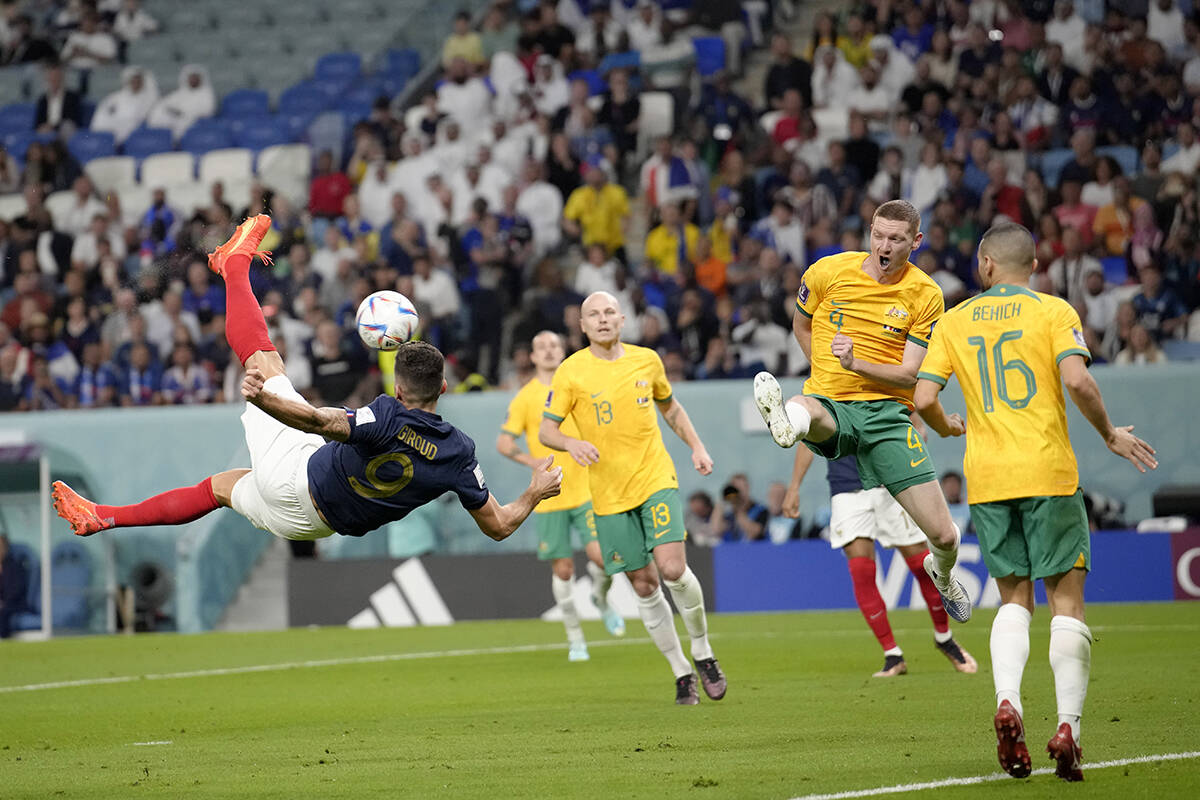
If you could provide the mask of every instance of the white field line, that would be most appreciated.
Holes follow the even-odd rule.
[[[1013,780],[1010,776],[1004,773],[957,778],[951,778],[935,781],[905,784],[824,794],[805,795],[792,800],[844,800],[920,791],[950,787],[972,785],[996,781]],[[1133,757],[1093,763],[1083,762],[1084,771],[1109,768],[1135,764],[1192,759],[1200,758],[1200,751],[1192,751]],[[1040,768],[1032,771],[1031,775],[1043,775],[1055,773],[1053,768]]]
[[[173,672],[87,678],[0,687],[0,694],[6,694],[146,681],[197,678],[360,664],[443,658],[514,654],[565,649],[566,643],[544,643],[483,648],[440,650],[288,662]],[[848,629],[817,631],[784,631],[745,633],[713,633],[710,639],[755,638],[768,639],[861,637],[868,634],[854,627]],[[1156,630],[1190,630],[1200,627],[1192,625],[1118,625],[1091,627],[1094,632],[1138,632]],[[643,637],[591,641],[589,647],[637,645],[650,643],[650,639]],[[894,634],[929,634],[928,628],[894,628]]]
[[[169,745],[173,744],[173,740],[159,740],[155,741],[136,742],[130,744],[132,746],[150,746]]]

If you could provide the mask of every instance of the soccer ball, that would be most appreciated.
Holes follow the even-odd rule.
[[[410,339],[418,324],[418,316],[412,301],[398,292],[386,290],[373,293],[365,298],[358,308],[356,315],[356,328],[361,339],[370,348],[388,351],[394,350]]]

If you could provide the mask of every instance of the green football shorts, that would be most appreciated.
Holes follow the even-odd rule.
[[[578,535],[580,549],[597,537],[597,529],[591,501],[588,501],[574,508],[534,514],[535,525],[539,539],[538,558],[544,560],[571,558],[574,552],[570,531],[574,529]]]
[[[1040,579],[1065,573],[1074,568],[1090,569],[1090,532],[1081,490],[1077,490],[1072,496],[1040,496],[974,504],[970,505],[970,513],[979,541],[985,564],[993,577],[1019,576]]]
[[[642,504],[624,512],[606,515],[595,514],[595,524],[607,574],[636,570],[649,565],[654,547],[669,542],[685,541],[684,513],[677,488],[667,488],[652,493]]]
[[[857,456],[858,469],[865,490],[882,485],[894,496],[909,487],[936,480],[936,473],[923,441],[912,425],[907,407],[898,400],[835,401],[820,395],[810,395],[824,406],[834,418],[838,430],[833,437],[821,443],[804,442],[814,453],[832,461],[852,453]]]

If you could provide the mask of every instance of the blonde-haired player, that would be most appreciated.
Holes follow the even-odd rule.
[[[1058,727],[1047,747],[1060,779],[1082,781],[1079,725],[1090,672],[1091,633],[1084,621],[1084,581],[1090,566],[1089,527],[1078,483],[1078,470],[1068,434],[1063,387],[1112,452],[1129,460],[1141,471],[1158,466],[1151,447],[1131,433],[1133,427],[1115,427],[1110,421],[1097,385],[1086,368],[1090,358],[1077,312],[1063,299],[1032,291],[1027,284],[1037,265],[1033,236],[1023,226],[1005,222],[986,231],[977,251],[983,293],[948,312],[937,326],[914,393],[917,408],[927,423],[942,436],[964,434],[964,422],[958,414],[947,416],[937,396],[952,374],[957,376],[967,407],[965,468],[971,516],[987,568],[998,584],[1002,604],[994,619],[990,642],[997,707],[994,719],[1000,765],[1014,777],[1025,777],[1032,771],[1021,716],[1020,683],[1029,652],[1029,631],[1034,602],[1034,580],[1043,579],[1051,612],[1049,653],[1057,697]]]
[[[574,568],[571,529],[583,539],[588,560],[587,567],[592,580],[592,601],[600,611],[607,630],[614,636],[625,635],[624,621],[607,602],[607,593],[613,579],[605,573],[595,525],[586,469],[570,458],[554,459],[563,471],[563,490],[558,496],[539,503],[532,514],[539,537],[538,558],[552,561],[552,594],[563,619],[569,646],[569,661],[587,661],[589,656],[574,599]],[[565,358],[562,336],[552,331],[542,331],[532,339],[531,358],[536,372],[511,401],[496,444],[500,454],[531,468],[554,453],[538,441],[538,433],[555,371]],[[524,434],[530,452],[525,453],[515,441]],[[578,436],[578,431],[572,423],[564,423],[568,435]]]
[[[972,607],[964,586],[950,574],[956,561],[960,534],[952,519],[922,437],[911,424],[912,394],[932,330],[945,309],[941,288],[907,259],[921,243],[920,214],[907,201],[893,200],[879,206],[870,225],[870,252],[846,252],[819,259],[803,275],[793,322],[794,335],[813,365],[803,392],[784,403],[778,381],[767,372],[757,374],[754,384],[755,400],[776,443],[789,448],[802,439],[810,450],[830,460],[855,453],[864,489],[883,485],[916,523],[929,541],[930,551],[923,564],[939,593],[948,616],[962,623],[970,618]]]
[[[568,452],[575,461],[587,467],[598,535],[607,572],[625,572],[638,596],[640,615],[652,640],[665,656],[675,676],[676,704],[697,704],[696,675],[683,653],[671,610],[660,588],[660,575],[670,590],[691,638],[691,653],[706,694],[716,701],[724,696],[727,683],[709,644],[701,583],[687,565],[684,543],[686,532],[675,467],[664,445],[655,410],[661,412],[668,425],[692,450],[692,464],[701,475],[712,474],[712,460],[679,401],[674,397],[661,360],[654,350],[620,342],[624,318],[616,298],[604,291],[587,296],[581,307],[581,327],[590,345],[567,358],[556,371],[540,430],[540,441],[550,448]],[[561,428],[569,418],[579,428],[580,437],[569,437]]]

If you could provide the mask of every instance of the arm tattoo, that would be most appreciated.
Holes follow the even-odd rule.
[[[685,430],[682,424],[683,420],[680,419],[682,410],[682,407],[676,403],[664,416],[666,422],[676,435],[680,437],[683,441],[687,442],[687,438],[685,434]]]

